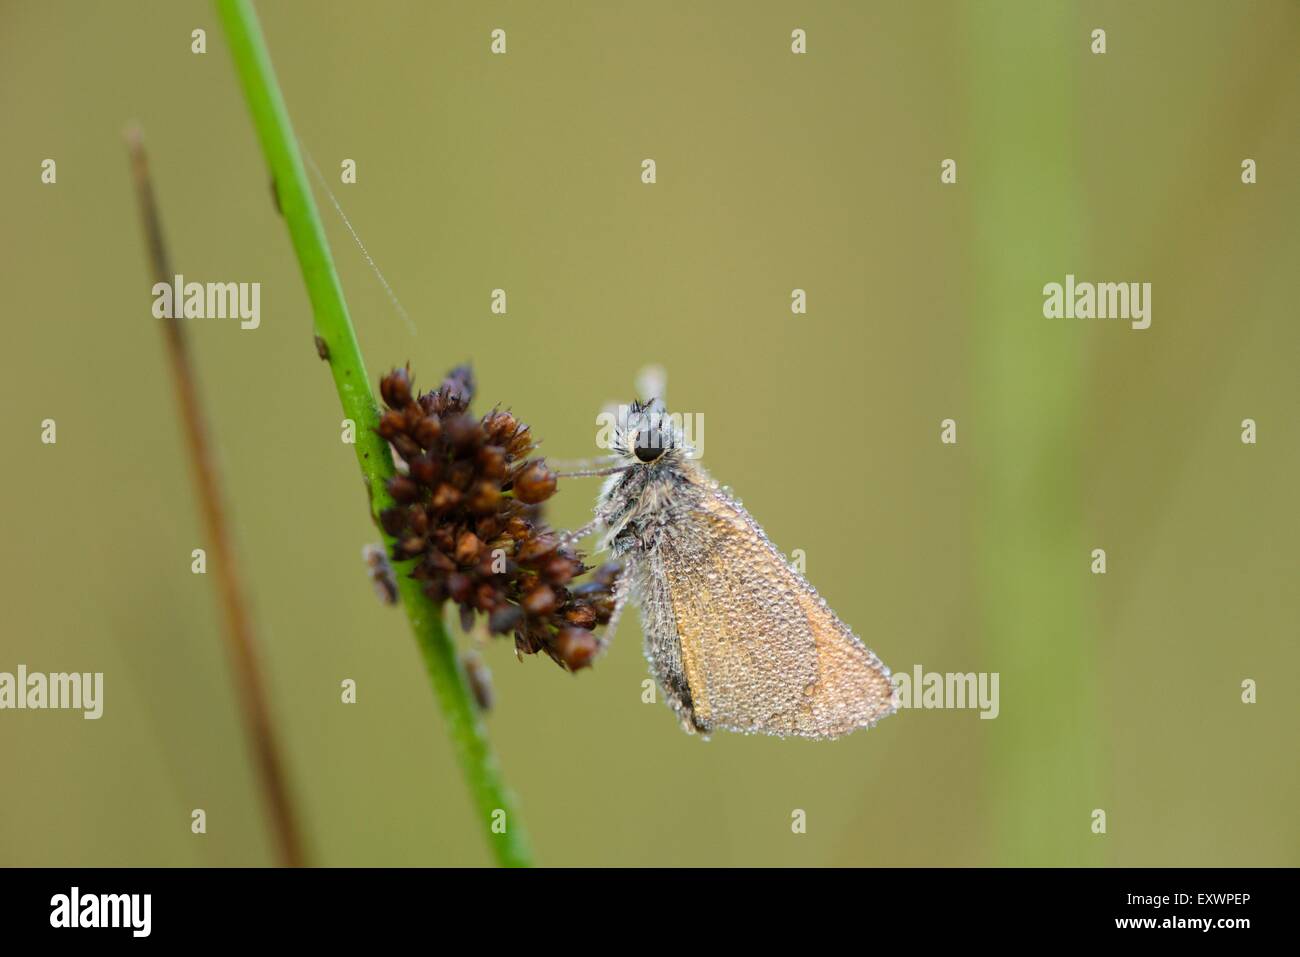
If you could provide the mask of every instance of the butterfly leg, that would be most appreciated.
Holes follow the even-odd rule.
[[[601,524],[601,518],[598,516],[590,522],[580,528],[568,531],[560,535],[557,547],[565,547],[581,539],[586,537],[596,530]]]
[[[558,547],[565,547],[591,534],[598,529],[607,526],[611,516],[607,510],[598,510],[592,520],[580,528],[563,533],[559,536]]]
[[[612,641],[624,609],[630,597],[630,576],[625,572],[616,579],[613,593],[614,605],[610,618],[598,643],[597,654],[603,653]]]

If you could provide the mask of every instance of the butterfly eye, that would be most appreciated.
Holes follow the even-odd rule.
[[[667,443],[662,432],[652,428],[638,431],[634,452],[637,458],[644,463],[653,462],[661,456],[665,450]]]

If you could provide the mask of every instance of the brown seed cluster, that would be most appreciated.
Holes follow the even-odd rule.
[[[377,428],[405,465],[405,471],[388,482],[396,504],[379,515],[384,529],[396,539],[392,559],[417,562],[408,574],[424,583],[424,592],[437,602],[455,601],[467,630],[477,612],[485,614],[492,634],[513,634],[517,651],[523,655],[544,651],[561,666],[574,671],[590,664],[599,646],[593,630],[608,622],[613,608],[613,585],[619,570],[616,564],[602,566],[583,584],[575,581],[588,570],[579,557],[542,519],[540,505],[556,491],[556,477],[539,458],[529,458],[534,449],[530,429],[510,412],[495,409],[479,419],[468,412],[475,385],[468,365],[453,369],[436,391],[416,395],[408,369],[394,369],[380,381],[381,395],[387,407]]]

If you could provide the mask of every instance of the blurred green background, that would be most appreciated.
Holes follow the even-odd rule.
[[[334,183],[343,157],[357,160],[358,183],[334,191],[420,329],[412,338],[327,203],[324,214],[372,378],[408,358],[426,387],[467,357],[480,375],[480,407],[510,404],[558,458],[593,454],[596,412],[651,361],[668,366],[672,406],[706,416],[705,464],[737,493],[782,550],[804,549],[810,581],[892,668],[1001,673],[1001,715],[912,710],[835,743],[682,735],[665,706],[640,702],[644,663],[634,615],[595,670],[573,676],[497,641],[488,654],[499,698],[488,725],[541,863],[559,865],[1300,864],[1297,672],[1297,254],[1300,8],[1294,2],[1021,4],[265,3],[258,9],[299,136]],[[270,843],[225,658],[212,577],[190,574],[190,550],[204,545],[177,422],[121,133],[129,119],[143,124],[175,268],[191,279],[262,282],[262,328],[196,320],[189,325],[281,734],[314,861],[330,865],[486,864],[489,858],[403,614],[376,603],[359,556],[374,533],[328,371],[314,354],[306,295],[214,12],[204,3],[7,3],[0,7],[3,226],[3,618],[0,669],[104,671],[105,714],[0,711],[0,864],[270,864]],[[1043,319],[1041,286],[1070,272],[1084,280],[1153,282],[1153,325]],[[550,504],[555,526],[582,524],[598,489],[574,480]],[[939,421],[957,419],[958,445],[939,444]],[[1088,573],[1093,547],[1108,550],[1108,575]],[[489,55],[489,31],[507,30],[508,54]],[[494,287],[508,290],[508,316],[489,313]],[[58,420],[58,445],[39,444],[43,418]],[[808,290],[808,316],[790,315],[794,287]],[[1258,446],[1239,442],[1244,417],[1259,422]],[[958,184],[939,184],[942,159],[958,160]],[[1258,185],[1240,184],[1242,158],[1258,161]],[[58,160],[58,185],[40,184],[43,158]],[[358,704],[339,703],[342,679],[358,681]],[[1243,678],[1259,682],[1258,704],[1239,702]],[[1107,54],[1088,52],[1093,28],[1107,29]],[[208,811],[208,834],[190,834],[194,807]],[[790,54],[793,28],[807,30],[808,54]],[[639,182],[645,157],[658,161],[658,184]],[[207,29],[207,55],[190,53],[193,29]],[[1090,833],[1092,809],[1107,810],[1107,834]],[[792,810],[807,811],[807,834],[791,833]]]

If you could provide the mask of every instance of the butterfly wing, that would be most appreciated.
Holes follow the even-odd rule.
[[[652,576],[662,581],[662,596],[670,602],[672,621],[661,624],[675,629],[693,724],[705,733],[715,727],[733,731],[822,738],[835,737],[874,723],[895,710],[888,669],[836,616],[812,587],[785,559],[741,505],[718,489],[708,489],[695,507],[694,521],[660,543]]]

